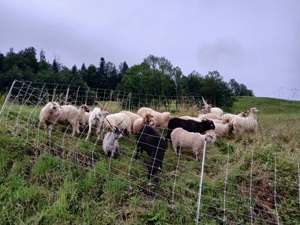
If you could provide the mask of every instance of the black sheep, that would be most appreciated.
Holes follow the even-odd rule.
[[[171,133],[175,128],[180,127],[187,131],[192,132],[204,133],[204,132],[208,130],[215,129],[215,125],[214,125],[213,121],[209,120],[204,120],[200,122],[193,120],[187,120],[179,118],[173,118],[169,120],[167,133],[166,137],[165,137],[167,141],[172,139],[170,138]]]
[[[149,163],[148,164],[148,179],[149,179],[156,173],[158,169],[162,169],[162,164],[167,147],[167,143],[163,137],[152,127],[147,125],[145,125],[139,130],[136,141],[137,149],[137,153],[136,158],[140,149],[141,153],[144,149],[145,150],[150,158],[151,158]]]

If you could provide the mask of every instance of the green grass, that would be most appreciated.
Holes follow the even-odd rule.
[[[195,224],[199,183],[202,162],[195,162],[193,154],[186,149],[182,149],[182,155],[179,161],[170,145],[167,151],[162,172],[158,173],[159,181],[149,185],[145,164],[148,160],[144,152],[137,161],[132,159],[135,150],[135,137],[120,139],[121,152],[115,161],[104,157],[100,140],[93,136],[87,143],[84,135],[71,138],[71,130],[59,125],[53,132],[52,140],[48,140],[48,132],[37,128],[38,114],[40,109],[29,106],[22,106],[8,103],[0,117],[0,196],[0,224]],[[277,224],[276,208],[282,224],[300,224],[298,167],[300,160],[300,102],[266,98],[239,97],[231,111],[237,113],[252,107],[258,108],[259,130],[257,135],[251,134],[235,140],[232,136],[218,140],[216,146],[208,146],[204,174],[201,204],[200,224],[250,224],[250,193],[253,212],[253,224]],[[195,108],[186,114],[195,115]],[[274,199],[274,187],[278,198]],[[226,192],[224,209],[224,187]],[[5,101],[0,97],[0,103]],[[276,170],[276,183],[274,178]],[[275,199],[277,204],[275,209]]]

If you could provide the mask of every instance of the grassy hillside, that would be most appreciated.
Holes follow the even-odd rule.
[[[53,132],[53,137],[49,140],[46,131],[37,128],[38,114],[40,109],[29,105],[24,106],[8,103],[0,116],[0,224],[195,224],[197,213],[197,207],[201,162],[196,162],[194,156],[190,151],[183,149],[181,155],[177,157],[170,145],[166,153],[163,170],[158,175],[157,181],[148,183],[145,164],[148,160],[145,153],[137,160],[132,159],[135,152],[135,136],[120,139],[121,153],[115,160],[103,156],[101,141],[94,136],[87,143],[84,139],[86,134],[71,139],[69,128],[59,127]],[[239,97],[232,110],[237,113],[253,107],[258,108],[259,131],[257,135],[252,134],[236,139],[232,136],[218,139],[216,146],[208,146],[206,155],[199,224],[300,224],[299,193],[300,131],[300,102],[267,98]],[[188,112],[189,116],[196,112]]]

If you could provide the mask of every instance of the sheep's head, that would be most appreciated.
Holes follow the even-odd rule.
[[[143,119],[144,124],[152,126],[155,126],[155,121],[154,116],[148,113],[147,113]]]
[[[116,125],[115,128],[113,132],[115,136],[116,139],[118,139],[122,137],[122,132]]]
[[[162,112],[161,115],[162,113],[163,117],[169,118],[173,118],[172,117],[170,112]]]
[[[101,111],[96,115],[96,119],[100,121],[100,122],[104,122],[104,121],[107,116],[108,115],[110,114],[106,111]]]
[[[242,117],[246,117],[247,116],[246,112],[243,111],[239,113],[238,116]]]
[[[207,131],[209,132],[206,132],[205,136],[205,140],[209,142],[216,143],[217,138],[215,137],[217,137],[216,133],[212,131]]]
[[[55,110],[60,108],[60,105],[56,102],[52,102],[51,107],[50,105],[50,110],[54,109]]]
[[[86,104],[80,106],[80,110],[82,110],[86,112],[90,112],[90,110]]]

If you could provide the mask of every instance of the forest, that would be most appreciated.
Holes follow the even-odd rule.
[[[14,80],[46,83],[63,84],[85,87],[93,89],[119,90],[135,94],[140,94],[158,97],[162,97],[194,96],[199,97],[204,96],[207,101],[212,104],[221,107],[225,106],[230,108],[233,104],[236,96],[254,96],[253,91],[247,88],[246,84],[240,84],[233,78],[227,83],[218,71],[212,71],[205,75],[202,75],[195,70],[188,74],[183,74],[179,67],[174,67],[170,61],[164,57],[160,57],[149,55],[139,64],[129,67],[125,61],[116,66],[114,63],[105,61],[104,57],[100,58],[99,65],[95,65],[91,64],[87,67],[83,62],[79,70],[75,64],[71,69],[65,66],[55,58],[51,64],[46,58],[46,54],[42,48],[38,58],[36,49],[33,47],[29,47],[16,53],[12,47],[6,54],[0,53],[0,94],[6,93]]]

